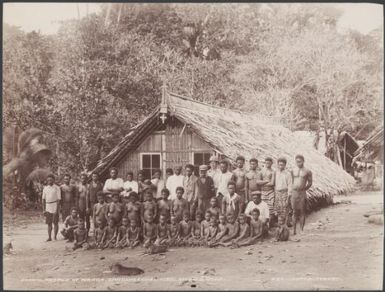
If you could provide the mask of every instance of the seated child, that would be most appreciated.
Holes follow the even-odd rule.
[[[284,223],[284,219],[281,217],[279,217],[278,220],[278,227],[275,239],[275,241],[288,241],[289,237],[289,233],[290,233],[288,228],[286,224]]]
[[[177,246],[179,245],[180,237],[180,225],[177,221],[175,216],[171,216],[170,221],[171,222],[168,229],[168,246]]]
[[[92,247],[95,248],[101,248],[103,247],[103,243],[102,241],[105,229],[104,220],[102,221],[101,219],[97,218],[96,225],[97,226],[94,231],[94,240],[95,240]]]
[[[161,213],[159,218],[159,222],[157,225],[157,238],[154,244],[157,245],[166,245],[168,241],[168,228],[166,220],[168,220],[166,218],[168,217],[168,213],[164,214],[165,213]]]
[[[131,249],[139,245],[140,243],[141,228],[138,226],[138,222],[140,222],[140,221],[133,218],[133,219],[130,220],[130,227],[128,228],[127,235],[127,239],[128,245]]]
[[[227,226],[228,230],[227,235],[224,235],[220,240],[217,244],[223,246],[227,246],[231,245],[232,240],[238,236],[239,230],[239,224],[235,219],[235,218],[234,214],[230,212],[230,213],[227,214]]]
[[[189,204],[187,200],[183,198],[183,195],[184,191],[183,187],[177,187],[176,190],[176,194],[177,198],[172,201],[171,215],[176,217],[177,222],[180,222],[183,218],[183,212],[185,211],[189,211]]]
[[[243,213],[242,212],[239,216],[239,234],[231,243],[233,247],[239,247],[238,243],[242,242],[245,240],[249,239],[250,235],[250,227],[246,220],[246,215]]]
[[[201,233],[202,245],[205,241],[205,239],[208,232],[209,226],[210,228],[210,223],[211,215],[210,211],[206,211],[205,214],[205,218],[201,223]]]
[[[121,203],[119,201],[119,193],[113,193],[112,198],[112,202],[108,204],[108,209],[107,214],[108,218],[112,218],[114,221],[115,225],[120,225],[121,220],[123,216],[123,207]]]
[[[148,248],[154,243],[157,237],[157,227],[155,223],[153,222],[154,220],[154,214],[150,211],[149,210],[145,212],[144,217],[145,222],[143,226],[143,238],[144,242],[143,247]]]
[[[74,239],[74,231],[78,226],[78,213],[76,208],[72,208],[71,211],[71,215],[67,216],[67,217],[64,222],[65,227],[63,229],[61,232],[62,236],[63,234],[64,239],[68,239],[67,243],[68,242],[72,242]]]
[[[127,217],[130,222],[134,219],[138,222],[136,223],[140,222],[141,216],[141,204],[138,199],[138,194],[135,192],[131,192],[127,199],[127,202],[125,203],[124,210],[124,217]]]
[[[128,226],[128,222],[129,222],[127,218],[123,217],[122,220],[122,224],[117,230],[117,237],[115,247],[118,247],[123,248],[127,246],[128,246],[127,236]]]
[[[218,198],[214,197],[210,199],[210,208],[207,210],[210,211],[211,215],[216,217],[218,220],[220,213],[221,215],[221,210],[218,206],[217,199]]]
[[[87,249],[89,248],[88,239],[88,232],[86,228],[85,229],[84,219],[80,218],[78,220],[78,227],[74,232],[74,243],[73,250],[75,250],[79,248]]]
[[[195,222],[194,220],[192,224],[191,237],[192,237],[191,244],[193,246],[200,246],[201,244],[201,231],[202,213],[199,211],[198,211],[195,216]]]
[[[205,241],[208,247],[209,246],[210,246],[215,239],[216,236],[218,232],[218,227],[217,218],[214,216],[213,215],[210,219],[209,227],[207,231],[206,238],[205,236]]]
[[[227,235],[228,229],[228,227],[226,223],[226,219],[225,215],[221,214],[223,215],[219,215],[219,219],[218,232],[213,240],[210,242],[209,247],[211,247],[218,246],[221,239],[226,235]]]
[[[172,204],[171,200],[168,199],[169,195],[169,190],[165,188],[161,190],[161,199],[157,202],[158,206],[158,210],[159,214],[167,214],[166,221],[166,222],[170,222],[171,208],[171,204]]]
[[[152,213],[153,219],[157,218],[157,204],[153,199],[153,194],[151,190],[149,189],[147,189],[144,193],[144,202],[142,203],[141,214],[141,219],[144,225],[145,220],[144,215],[146,212],[151,213]]]
[[[190,220],[190,218],[189,211],[185,210],[183,213],[183,219],[180,223],[180,237],[181,241],[180,244],[186,246],[187,246],[191,243],[190,241],[191,237],[192,223]]]
[[[93,209],[93,213],[92,211],[93,216],[94,228],[95,228],[99,227],[97,226],[98,222],[102,223],[104,227],[106,225],[107,221],[107,204],[106,204],[104,199],[104,195],[102,191],[100,191],[97,193],[97,197],[98,203],[94,204]]]
[[[250,237],[243,240],[238,241],[236,244],[238,246],[244,246],[251,245],[255,244],[258,240],[262,240],[264,227],[264,223],[259,219],[260,211],[256,208],[251,211],[252,218],[250,222]]]
[[[117,235],[117,230],[115,226],[115,222],[113,218],[110,218],[108,222],[108,225],[104,230],[102,241],[102,249],[107,248],[112,248],[114,247]]]

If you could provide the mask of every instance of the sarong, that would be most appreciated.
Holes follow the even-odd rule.
[[[306,191],[292,190],[291,195],[291,206],[293,211],[293,215],[296,219],[297,218],[300,216],[305,214],[306,210]]]
[[[274,210],[274,211],[278,218],[281,218],[285,223],[288,212],[288,190],[277,190],[276,192],[275,190]]]
[[[268,205],[269,210],[269,214],[271,217],[274,213],[274,206],[275,194],[274,189],[262,189],[261,195],[261,199]]]

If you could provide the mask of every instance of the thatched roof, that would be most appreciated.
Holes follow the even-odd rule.
[[[358,160],[371,161],[376,160],[378,159],[383,160],[383,148],[384,132],[384,128],[382,124],[375,129],[373,131],[368,138],[360,148],[355,151],[354,156],[354,160]]]
[[[329,203],[332,196],[351,190],[355,180],[340,167],[297,137],[288,129],[267,117],[227,109],[199,102],[171,93],[167,93],[165,100],[170,115],[175,117],[185,124],[189,124],[192,130],[216,150],[232,160],[238,155],[243,155],[247,160],[253,157],[263,160],[267,155],[275,159],[282,156],[287,158],[289,168],[294,165],[294,158],[296,154],[303,154],[305,158],[305,164],[313,173],[314,183],[309,192],[310,197],[325,198]],[[159,107],[149,117],[134,128],[133,127],[120,143],[104,158],[100,162],[94,171],[103,172],[116,161],[134,149],[132,145],[139,146],[137,140],[142,131],[146,131],[154,121],[159,121]]]

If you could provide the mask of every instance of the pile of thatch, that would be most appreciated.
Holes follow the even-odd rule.
[[[305,158],[305,164],[313,173],[313,186],[308,192],[309,209],[313,209],[331,203],[334,195],[338,195],[352,190],[355,182],[353,178],[337,165],[294,135],[290,130],[265,117],[261,116],[234,111],[201,103],[171,93],[167,96],[170,113],[185,123],[191,125],[192,129],[213,147],[230,159],[234,159],[238,155],[242,155],[249,159],[253,157],[262,160],[269,155],[275,160],[282,156],[288,160],[288,168],[293,167],[295,154],[302,154]]]

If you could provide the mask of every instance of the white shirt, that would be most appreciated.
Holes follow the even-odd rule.
[[[180,174],[181,175],[178,175],[174,174],[167,179],[166,187],[170,192],[169,200],[173,200],[176,199],[176,188],[180,186],[181,187],[183,187],[183,184],[184,176]]]
[[[268,220],[270,216],[269,213],[269,208],[266,202],[262,201],[257,205],[252,201],[250,201],[247,205],[247,206],[244,213],[248,216],[251,217],[251,213],[256,207],[260,212],[260,220],[264,222],[267,218]]]
[[[161,198],[161,192],[163,188],[164,190],[165,185],[164,180],[155,178],[151,180],[151,183],[157,187],[156,191],[156,195],[155,198]]]
[[[292,182],[292,177],[290,172],[286,170],[282,170],[284,171],[277,170],[275,173],[275,190],[279,191],[282,190],[291,190]]]
[[[228,183],[230,182],[233,176],[234,175],[230,172],[228,171],[225,173],[219,172],[221,173],[217,175],[218,182],[217,193],[217,197],[219,193],[222,193],[224,197],[229,197],[229,194],[227,188]]]
[[[116,189],[123,188],[124,183],[122,178],[118,178],[114,179],[110,178],[108,179],[107,179],[104,186],[103,191],[107,191],[107,192],[111,189]]]
[[[221,172],[218,168],[216,169],[211,169],[207,171],[207,175],[211,177],[213,180],[215,189],[216,188],[218,188],[219,177],[221,173]]]
[[[61,200],[61,194],[60,187],[54,184],[53,186],[48,185],[43,188],[42,199],[43,201],[44,199],[46,203],[46,207],[45,211],[46,211],[53,214],[57,212],[58,200]]]
[[[135,181],[125,181],[123,185],[124,192],[125,190],[128,196],[129,192],[127,192],[127,190],[131,189],[130,193],[131,192],[135,192],[138,193],[138,183]]]

